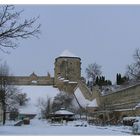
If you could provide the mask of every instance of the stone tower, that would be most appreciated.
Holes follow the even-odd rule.
[[[58,87],[60,87],[64,89],[64,87],[67,83],[67,85],[71,85],[71,86],[77,82],[81,77],[81,59],[78,57],[74,55],[68,51],[64,51],[60,56],[55,59],[55,66],[54,73],[55,71],[54,76],[55,74],[54,79],[55,85]],[[65,87],[65,88],[69,88],[67,87],[69,86]]]

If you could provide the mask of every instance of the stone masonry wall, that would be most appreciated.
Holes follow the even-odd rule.
[[[61,80],[63,77],[63,80],[76,81],[78,81],[81,77],[81,63],[80,61],[81,59],[77,57],[59,57],[55,59],[55,68],[54,70],[55,74],[54,72],[55,78],[54,76],[55,80],[55,83],[58,84],[59,84],[59,80]],[[59,79],[60,77],[61,79]]]
[[[139,102],[140,104],[140,84],[139,84],[129,87],[120,90],[107,95],[101,96],[100,97],[100,101],[102,105],[104,104],[107,110],[108,109],[123,109],[121,108],[125,109],[134,108]]]
[[[54,85],[54,78],[53,78],[49,76],[38,76],[33,73],[34,74],[32,74],[29,76],[9,76],[9,79],[13,79],[11,81],[13,82],[10,84],[17,85]]]

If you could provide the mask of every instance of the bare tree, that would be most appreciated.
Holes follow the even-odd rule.
[[[27,98],[27,94],[26,93],[22,93],[20,92],[16,94],[15,95],[14,100],[21,106],[25,105],[29,100],[29,98]]]
[[[48,96],[47,98],[39,98],[37,102],[37,105],[39,108],[41,115],[42,118],[46,118],[50,115],[51,109],[51,100]]]
[[[61,108],[70,109],[72,108],[72,101],[74,97],[73,95],[68,95],[70,94],[61,91],[59,94],[58,93],[56,97],[55,95],[52,106],[52,111],[55,111],[61,109]]]
[[[92,80],[92,81],[94,84],[97,76],[99,76],[97,77],[101,76],[101,72],[102,74],[101,70],[101,66],[96,63],[92,63],[94,64],[89,64],[88,67],[87,66],[85,73],[86,71],[87,78]]]
[[[4,48],[15,48],[17,47],[19,42],[17,41],[20,39],[25,39],[35,36],[33,37],[38,37],[38,35],[40,32],[40,24],[36,24],[37,21],[39,17],[35,17],[28,19],[21,20],[21,15],[23,12],[23,10],[19,11],[16,11],[14,5],[3,5],[5,6],[0,6],[0,50],[6,52]]]
[[[12,83],[11,79],[8,78],[9,74],[10,76],[9,72],[9,68],[7,64],[5,63],[4,63],[0,65],[0,99],[2,103],[3,115],[3,125],[5,124],[6,118],[6,113],[7,109],[10,110],[16,109],[18,108],[18,104],[15,100],[15,94],[17,94],[19,92],[17,88],[15,86],[11,85],[11,81]]]
[[[140,80],[140,49],[136,49],[134,55],[133,54],[134,62],[133,63],[127,66],[127,70],[126,73],[129,77],[130,79],[139,80]]]

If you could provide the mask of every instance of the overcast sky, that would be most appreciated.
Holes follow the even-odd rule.
[[[17,6],[17,9],[24,9],[23,17],[29,18],[35,16],[40,16],[39,22],[42,24],[41,28],[41,32],[40,39],[33,38],[18,42],[20,43],[18,49],[10,50],[11,54],[8,55],[0,52],[0,57],[7,62],[11,69],[11,72],[15,75],[30,75],[33,71],[38,75],[47,75],[47,72],[50,72],[53,76],[54,68],[54,64],[55,58],[59,56],[64,50],[68,50],[74,54],[80,57],[82,62],[82,73],[85,77],[85,69],[88,64],[95,62],[102,66],[103,75],[108,79],[115,81],[115,77],[118,72],[123,74],[125,73],[127,64],[129,64],[133,62],[132,56],[136,48],[140,48],[140,6],[121,6],[113,5],[109,6],[101,5],[84,5],[80,6],[68,5],[59,6],[45,5],[39,5],[33,6],[24,5],[20,6]]]

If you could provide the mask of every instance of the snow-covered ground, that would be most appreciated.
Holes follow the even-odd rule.
[[[120,126],[101,126],[87,125],[87,127],[83,126],[78,126],[84,123],[80,121],[78,121],[70,122],[66,124],[67,123],[61,124],[51,124],[46,121],[48,120],[37,120],[38,116],[37,116],[31,121],[30,125],[14,126],[12,123],[8,124],[7,122],[5,126],[0,126],[0,134],[1,136],[18,135],[24,136],[29,135],[27,136],[33,135],[46,136],[50,135],[52,136],[61,135],[59,136],[67,135],[65,136],[71,135],[82,136],[80,135],[93,136],[100,136],[104,135],[109,136],[111,135],[116,136],[116,135],[123,136],[132,135],[130,127]],[[44,98],[50,97],[53,99],[59,92],[60,91],[56,88],[51,87],[53,86],[20,86],[18,87],[22,89],[22,92],[27,93],[28,98],[30,98],[30,100],[28,104],[22,108],[20,108],[20,112],[27,113],[35,113],[38,115],[39,111],[38,113],[37,100],[40,98]],[[88,102],[78,93],[80,92],[76,93],[78,99],[78,97],[81,99],[82,103],[80,102],[82,105],[87,105]],[[96,105],[96,103],[93,104]]]
[[[36,135],[43,136],[43,135],[47,136],[49,135],[53,136],[57,135],[64,136],[72,135],[79,136],[83,135],[87,136],[91,135],[90,136],[125,136],[132,135],[130,127],[122,126],[101,126],[87,125],[87,127],[83,126],[77,126],[77,124],[81,124],[84,122],[78,121],[70,122],[66,124],[67,123],[61,124],[51,124],[49,123],[45,120],[39,120],[35,118],[36,119],[31,120],[31,121],[30,125],[14,126],[7,125],[5,126],[0,126],[0,135],[6,135],[4,136],[13,135],[25,135],[23,136]]]

